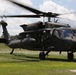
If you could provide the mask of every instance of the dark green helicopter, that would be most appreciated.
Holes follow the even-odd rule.
[[[32,12],[36,14],[34,15],[10,15],[0,16],[3,17],[27,17],[38,18],[42,16],[43,17],[48,17],[48,22],[42,22],[40,21],[35,23],[29,24],[26,25],[26,24],[20,26],[24,29],[24,32],[19,33],[19,34],[15,39],[11,40],[10,39],[9,34],[7,30],[7,24],[6,22],[2,20],[0,23],[2,25],[4,38],[0,39],[0,43],[4,43],[11,48],[12,48],[12,50],[10,54],[13,54],[14,49],[19,48],[37,51],[37,50],[40,51],[41,51],[39,55],[40,60],[41,59],[45,59],[45,56],[48,55],[49,52],[54,51],[59,51],[61,53],[62,51],[67,52],[67,56],[69,60],[73,60],[74,56],[74,54],[73,54],[76,50],[76,40],[74,36],[74,34],[71,29],[71,27],[67,24],[63,24],[54,22],[50,22],[50,18],[55,18],[60,15],[62,14],[52,13],[53,12],[49,13],[43,12],[33,8],[29,7],[25,5],[23,5],[17,2],[10,0],[8,0],[14,4],[19,6]]]

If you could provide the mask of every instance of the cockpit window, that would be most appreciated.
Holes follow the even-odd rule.
[[[63,32],[64,37],[69,37],[73,36],[73,34],[71,30],[69,29],[64,29]]]
[[[59,38],[61,38],[62,35],[60,30],[56,30],[55,32],[55,36]]]

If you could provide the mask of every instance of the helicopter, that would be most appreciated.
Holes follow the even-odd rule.
[[[19,33],[19,34],[15,39],[11,40],[8,32],[7,27],[8,24],[3,20],[0,22],[1,26],[2,24],[4,38],[0,39],[0,43],[5,43],[8,47],[12,48],[12,50],[10,54],[13,54],[14,50],[14,49],[19,48],[37,51],[40,51],[39,56],[40,59],[43,60],[45,59],[45,56],[49,54],[49,52],[54,51],[58,52],[57,51],[61,53],[63,50],[63,52],[67,52],[67,56],[68,60],[73,60],[74,58],[74,52],[76,52],[76,39],[75,39],[73,31],[72,32],[71,28],[69,24],[64,24],[58,23],[55,21],[56,22],[51,22],[50,20],[51,18],[55,18],[60,15],[61,15],[61,14],[49,12],[48,13],[44,12],[38,10],[25,5],[19,3],[12,0],[7,0],[14,4],[19,6],[32,12],[36,14],[34,15],[8,15],[0,16],[1,17],[27,17],[38,18],[42,16],[43,17],[48,17],[48,22],[42,22],[40,21],[35,23],[29,24],[24,24],[20,26],[23,28],[24,32]]]

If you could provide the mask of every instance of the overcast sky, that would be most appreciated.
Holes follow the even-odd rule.
[[[45,12],[49,12],[60,13],[64,14],[65,13],[76,12],[76,0],[16,0],[14,1],[19,1],[21,3],[26,4],[30,6],[38,9]],[[11,35],[15,35],[18,34],[18,33],[23,31],[21,27],[20,26],[21,24],[25,24],[26,22],[26,24],[31,23],[33,22],[43,20],[41,19],[35,19],[21,18],[3,18],[8,24],[8,30]],[[0,0],[0,15],[9,15],[7,14],[11,15],[12,13],[12,15],[19,14],[32,14],[32,13],[19,7],[12,4],[6,0]],[[76,14],[74,13],[72,14],[71,14],[60,16],[63,18],[69,19],[70,20],[65,20],[63,19],[62,22],[65,23],[69,23],[72,27],[76,27],[75,23],[76,25]],[[1,31],[2,31],[0,27],[0,34],[1,36]]]

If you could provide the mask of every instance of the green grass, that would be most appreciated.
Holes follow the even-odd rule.
[[[39,60],[38,55],[39,52],[35,52],[35,54],[33,51],[21,50],[23,51],[19,50],[16,50],[13,55],[11,55],[9,54],[11,50],[11,48],[10,50],[7,46],[6,48],[5,45],[1,45],[0,48],[0,75],[60,75],[58,74],[63,75],[76,75],[76,73],[74,73],[68,70],[75,70],[76,68],[76,55],[75,53],[75,57],[74,61],[68,61],[66,55],[66,53],[62,53],[60,56],[59,54],[55,52],[54,54],[54,52],[50,53],[50,54],[47,58],[46,56],[46,60],[42,61],[43,60]]]

